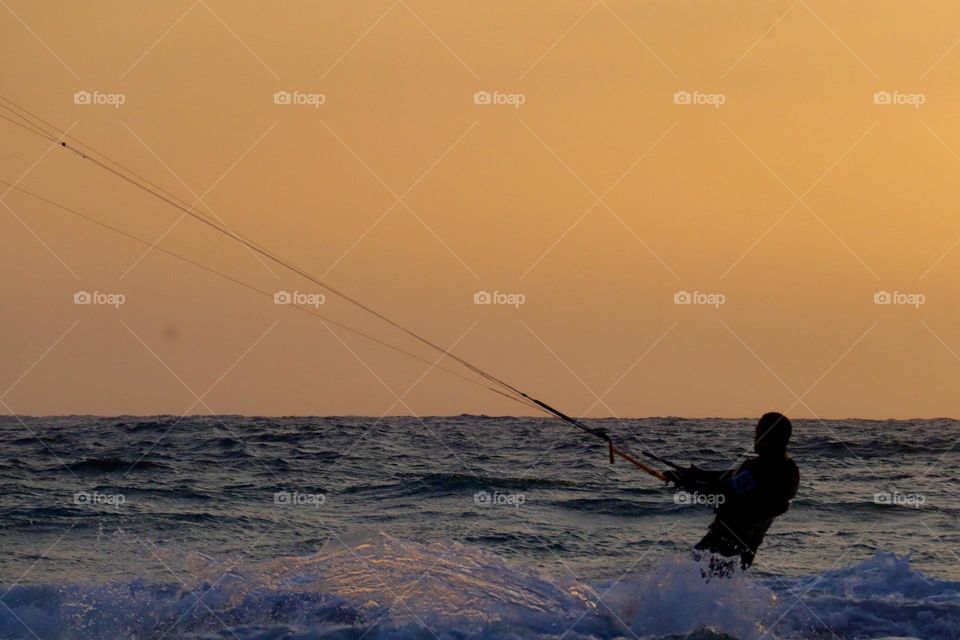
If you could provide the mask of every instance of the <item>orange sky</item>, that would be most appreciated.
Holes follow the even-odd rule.
[[[960,331],[957,276],[960,260],[959,5],[874,2],[634,2],[468,3],[434,1],[239,3],[211,0],[143,3],[6,0],[0,11],[2,94],[290,259],[401,322],[574,415],[745,416],[777,409],[798,417],[960,416]],[[2,197],[0,412],[24,414],[98,413],[387,414],[524,413],[524,408],[172,259],[13,192]],[[271,291],[320,291],[198,224],[93,165],[0,119],[0,177]],[[433,355],[329,295],[319,311],[433,359]],[[124,294],[123,306],[73,304],[77,291]],[[523,294],[522,306],[473,304],[476,291]],[[505,104],[474,104],[477,91],[496,92]],[[74,104],[74,93],[86,91],[97,100],[124,104]],[[696,301],[722,304],[674,304],[677,292],[698,293]],[[288,91],[306,104],[274,104],[277,91]],[[874,304],[881,291],[897,292],[892,304]]]

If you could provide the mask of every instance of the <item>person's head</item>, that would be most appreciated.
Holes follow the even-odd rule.
[[[771,412],[763,415],[759,420],[755,430],[754,447],[755,452],[761,456],[775,456],[784,455],[792,432],[792,424],[786,416],[776,412]]]

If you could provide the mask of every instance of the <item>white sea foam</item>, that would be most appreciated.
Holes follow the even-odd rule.
[[[203,558],[182,558],[192,574],[183,582],[157,583],[136,579],[100,585],[15,586],[2,600],[10,608],[0,607],[0,637],[5,638],[129,638],[333,638],[357,637],[373,627],[377,638],[556,638],[677,637],[720,638],[791,638],[827,637],[854,638],[907,637],[952,638],[960,625],[960,583],[933,580],[910,568],[908,559],[884,553],[844,568],[801,578],[756,578],[748,574],[725,580],[703,581],[697,563],[675,556],[640,574],[630,572],[619,582],[588,586],[571,577],[551,576],[531,567],[519,567],[487,551],[454,543],[421,544],[381,535],[330,542],[315,554],[236,566]]]

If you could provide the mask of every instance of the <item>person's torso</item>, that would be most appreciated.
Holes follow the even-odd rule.
[[[752,549],[756,549],[774,519],[789,509],[790,501],[796,494],[799,482],[799,474],[796,464],[787,456],[773,459],[752,458],[743,463],[731,479],[733,490],[723,503],[716,510],[716,518],[712,526],[718,533],[733,536]]]

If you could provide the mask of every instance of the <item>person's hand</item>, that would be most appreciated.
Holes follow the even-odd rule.
[[[686,482],[684,477],[685,473],[681,470],[670,470],[663,472],[667,482],[675,485],[678,487],[682,487]]]
[[[664,472],[667,482],[676,485],[679,489],[689,490],[693,487],[697,486],[698,480],[698,473],[699,469],[693,465],[686,469],[682,468],[678,469],[670,470]]]

